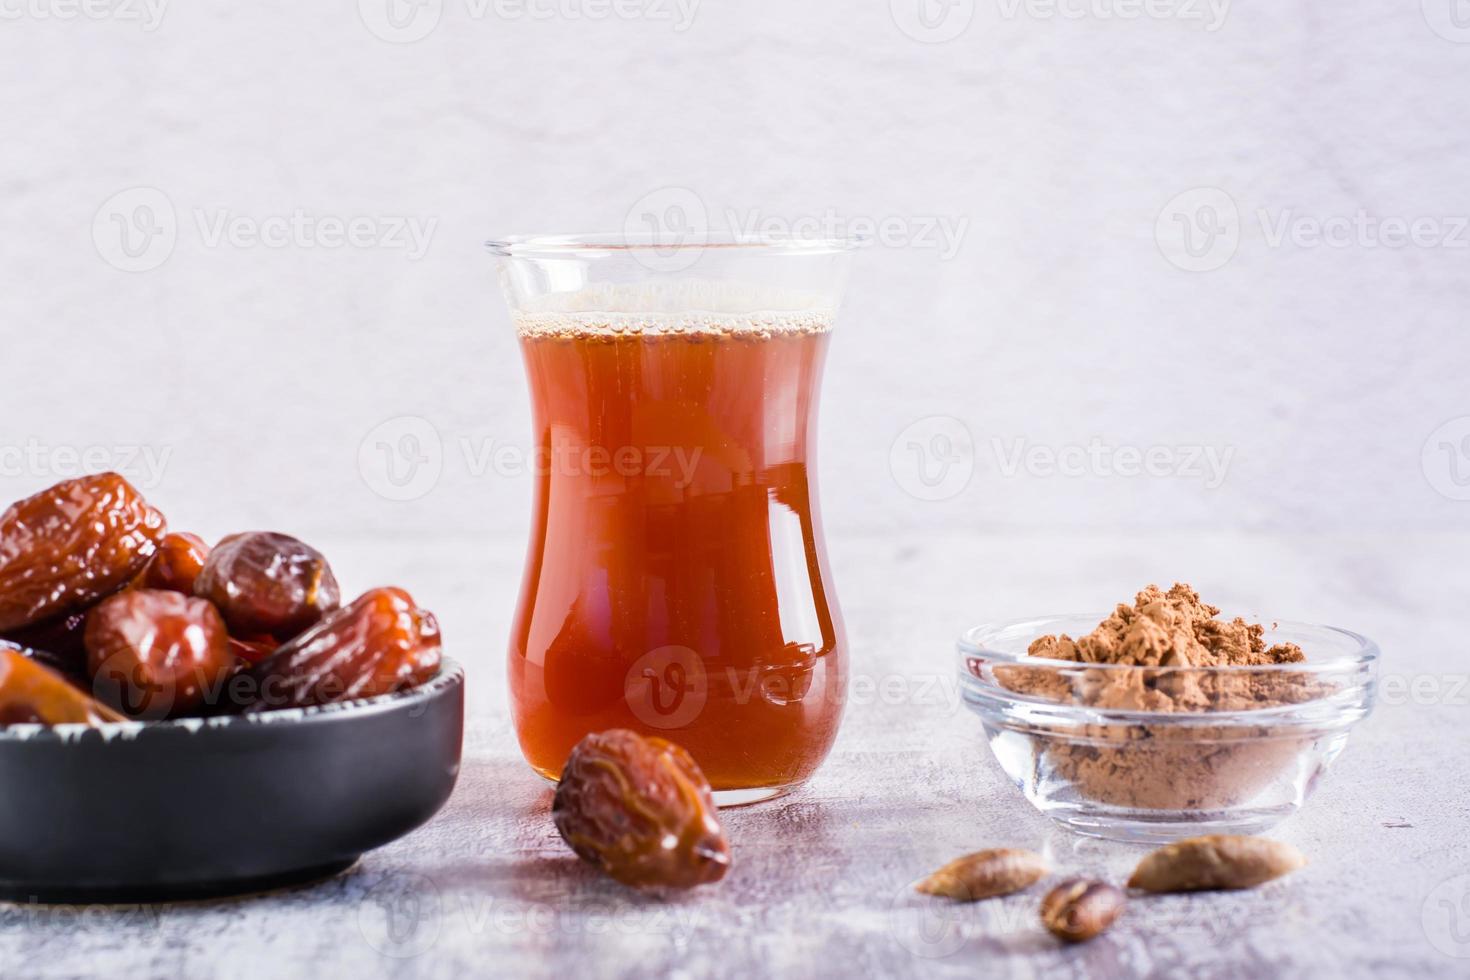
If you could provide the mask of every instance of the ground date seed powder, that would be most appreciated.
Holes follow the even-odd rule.
[[[1151,584],[1137,595],[1132,605],[1121,604],[1089,634],[1075,638],[1065,635],[1040,637],[1027,648],[1029,657],[1075,662],[1083,669],[1071,670],[1020,665],[995,668],[998,682],[1014,691],[1048,700],[1104,709],[1169,713],[1241,712],[1298,703],[1324,694],[1306,675],[1271,669],[1306,659],[1296,644],[1266,645],[1264,626],[1239,619],[1220,620],[1218,607],[1204,603],[1190,585],[1176,584],[1166,592]],[[1292,766],[1304,740],[1266,724],[1241,724],[1233,722],[1217,726],[1138,724],[1093,724],[1058,732],[1048,738],[1041,762],[1049,777],[1069,781],[1080,795],[1107,804],[1144,809],[1207,809],[1238,805]],[[1232,672],[1199,668],[1238,667]]]

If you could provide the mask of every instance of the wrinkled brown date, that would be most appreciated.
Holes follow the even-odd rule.
[[[96,724],[124,720],[122,716],[91,698],[68,682],[61,674],[26,656],[17,649],[6,646],[0,649],[0,727],[12,724]]]
[[[433,677],[440,665],[440,637],[438,624],[431,612],[418,608],[409,593],[396,587],[373,589],[280,647],[254,667],[251,674],[258,684],[257,700],[248,711],[317,705],[381,695],[416,686]]]
[[[262,635],[252,638],[241,638],[233,636],[229,637],[229,647],[233,655],[245,662],[252,665],[258,663],[266,658],[278,648],[279,644],[272,638]]]
[[[239,662],[230,651],[225,625],[218,611],[208,601],[169,590],[127,590],[100,603],[88,617],[85,638],[94,693],[101,699],[133,717],[152,719],[188,715],[218,700],[230,676],[239,669]]]
[[[272,532],[251,532],[227,536],[210,552],[195,583],[194,593],[213,602],[220,610],[230,630],[237,635],[268,634],[283,643],[312,626],[340,605],[340,589],[324,555],[294,537]]]
[[[0,632],[7,633],[83,609],[127,584],[152,555],[165,530],[165,521],[122,476],[112,472],[62,482],[11,506],[0,517]]]
[[[91,606],[6,633],[1,637],[37,654],[47,655],[51,665],[70,675],[85,675],[87,657],[84,638],[86,620]],[[209,551],[208,546],[197,535],[186,533],[169,533],[162,538],[154,552],[128,587],[133,588],[160,589],[192,595],[194,581]],[[261,658],[259,653],[251,661]]]
[[[34,659],[39,659],[70,677],[81,677],[85,682],[86,656],[84,641],[84,629],[90,607],[5,633],[1,639],[25,648]]]
[[[661,738],[640,736],[632,731],[617,729],[586,736],[574,749],[561,776],[551,811],[559,833],[578,855],[621,883],[635,887],[687,888],[721,879],[729,868],[730,854],[706,778],[686,750]]]
[[[18,646],[27,658],[37,662],[58,673],[75,686],[84,691],[90,690],[90,680],[86,673],[86,661],[85,648],[81,647],[80,634],[78,630],[78,648],[81,653],[77,656],[59,656],[44,648],[29,647],[23,644],[8,640],[0,641],[0,649],[8,649],[11,645]],[[85,621],[84,613],[80,618]]]
[[[211,550],[200,537],[191,533],[169,533],[160,542],[156,550],[134,582],[137,588],[166,590],[192,595],[197,579]]]

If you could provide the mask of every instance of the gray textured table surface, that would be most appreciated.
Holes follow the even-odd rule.
[[[236,900],[181,905],[94,908],[0,905],[0,976],[460,977],[469,974],[596,976],[1001,975],[1414,976],[1470,973],[1470,935],[1470,874],[1466,658],[1460,633],[1470,576],[1463,568],[1464,541],[1452,538],[1177,535],[1166,538],[841,539],[832,549],[858,677],[887,681],[852,698],[835,752],[808,786],[782,801],[727,813],[735,866],[725,881],[670,902],[642,898],[599,878],[570,857],[548,820],[549,790],[521,762],[505,713],[500,656],[520,563],[519,542],[443,541],[395,576],[436,600],[452,647],[471,669],[473,711],[460,783],[445,811],[412,836],[369,855],[351,872],[320,884]],[[1047,849],[1057,864],[1124,876],[1141,850],[1077,837],[1049,826],[1001,776],[950,681],[951,637],[972,620],[1103,606],[1145,582],[1178,577],[1230,606],[1353,627],[1381,641],[1392,686],[1306,808],[1277,830],[1312,859],[1305,871],[1254,892],[1135,901],[1116,930],[1083,948],[1060,948],[1035,923],[1036,892],[939,913],[909,893],[913,879],[965,850],[1006,845]],[[378,574],[370,544],[337,541],[338,564]]]

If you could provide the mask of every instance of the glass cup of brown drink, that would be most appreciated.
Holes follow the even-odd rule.
[[[514,721],[523,752],[535,771],[554,781],[576,742],[590,732],[622,727],[676,741],[694,755],[723,806],[775,797],[808,778],[828,753],[837,731],[845,693],[848,650],[825,551],[816,491],[815,446],[820,379],[854,240],[726,239],[671,245],[619,236],[528,237],[493,242],[530,386],[536,451],[532,531],[507,660]]]

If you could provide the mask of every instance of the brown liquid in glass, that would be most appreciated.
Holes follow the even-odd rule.
[[[516,727],[524,754],[535,769],[554,780],[575,744],[589,732],[621,727],[668,738],[689,749],[717,791],[787,785],[807,778],[827,753],[837,731],[845,688],[847,651],[817,518],[813,452],[818,386],[829,334],[824,325],[766,321],[764,331],[747,321],[736,328],[705,322],[680,333],[646,330],[617,334],[591,326],[521,331],[538,443],[532,536],[510,648],[509,677]]]

